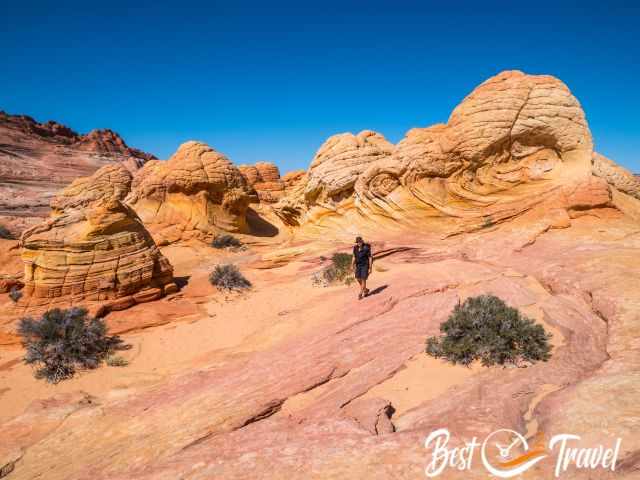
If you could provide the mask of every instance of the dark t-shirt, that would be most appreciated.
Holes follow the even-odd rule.
[[[356,244],[353,249],[353,253],[355,260],[356,265],[361,266],[365,266],[369,264],[369,259],[371,255],[371,250],[370,245],[365,243],[360,249]]]

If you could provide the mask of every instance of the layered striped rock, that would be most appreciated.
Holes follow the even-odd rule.
[[[593,159],[593,171],[594,175],[605,179],[607,182],[618,190],[635,198],[640,199],[640,175],[634,175],[628,170],[618,165],[614,162],[601,154],[594,152]]]
[[[151,236],[133,210],[123,202],[131,184],[132,176],[122,165],[107,165],[90,177],[78,179],[51,201],[53,213],[51,218],[25,231],[21,237],[22,254],[25,270],[22,306],[28,308],[48,307],[56,305],[65,306],[89,302],[101,302],[115,309],[124,308],[137,303],[155,299],[176,289],[172,275],[172,267],[158,249]]]
[[[381,135],[372,131],[365,130],[355,135],[347,133],[332,136],[320,147],[310,165],[308,172],[308,180],[304,191],[306,203],[311,204],[317,202],[333,202],[338,201],[343,197],[351,194],[357,178],[371,165],[390,157],[394,146]]]
[[[56,192],[70,184],[74,179],[91,175],[103,166],[115,163],[120,163],[133,172],[154,156],[128,146],[118,134],[110,130],[101,129],[82,135],[65,126],[53,121],[41,123],[25,115],[10,115],[0,110],[0,223],[6,226],[17,236],[28,227],[40,222],[50,214],[49,204]]]
[[[371,166],[358,180],[356,190],[364,211],[371,215],[378,213],[402,219],[406,212],[422,211],[421,215],[453,218],[457,224],[471,225],[490,216],[493,222],[518,215],[565,188],[565,195],[591,176],[592,139],[583,111],[578,101],[561,81],[551,76],[531,76],[518,71],[502,73],[481,84],[454,109],[447,124],[423,129],[414,129],[397,145],[391,160]]]
[[[238,167],[248,186],[254,190],[258,201],[262,203],[275,203],[285,194],[285,184],[280,175],[279,169],[275,164],[268,162],[258,162],[253,165],[241,165]]]
[[[592,139],[583,110],[566,85],[554,77],[528,75],[518,71],[507,71],[485,81],[466,97],[453,111],[447,123],[424,128],[413,128],[395,147],[374,132],[363,132],[356,136],[348,134],[331,137],[319,150],[307,173],[308,179],[303,189],[299,186],[276,206],[279,216],[291,225],[307,225],[310,231],[322,232],[325,228],[338,226],[347,234],[385,228],[435,230],[445,235],[482,228],[516,217],[544,203],[544,209],[558,208],[568,212],[576,207],[571,202],[575,192],[592,192],[591,205],[609,204],[607,183],[592,181]]]
[[[327,213],[331,214],[337,205],[353,196],[355,183],[361,174],[370,166],[389,158],[394,146],[381,135],[372,131],[366,130],[355,135],[348,133],[334,135],[324,142],[315,155],[306,173],[293,171],[286,179],[287,186],[286,190],[287,194],[274,208],[276,213],[285,224],[296,226],[308,223],[316,224]]]
[[[192,141],[183,144],[167,162],[156,161],[148,162],[135,176],[127,203],[132,206],[160,244],[164,244],[192,238],[208,239],[219,231],[236,232],[248,232],[246,214],[250,201],[249,189],[239,169],[225,156],[203,143]]]

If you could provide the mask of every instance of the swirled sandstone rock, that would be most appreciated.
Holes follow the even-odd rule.
[[[221,230],[231,232],[248,232],[246,214],[250,199],[246,182],[240,171],[229,159],[203,143],[191,141],[183,144],[167,162],[156,161],[148,162],[135,176],[127,203],[131,205],[161,244],[197,237],[206,238]]]
[[[341,196],[350,195],[357,178],[371,164],[379,161],[390,156],[394,146],[381,135],[375,132],[365,130],[356,135],[346,133],[332,136],[320,147],[310,165],[308,172],[308,179],[304,192],[306,202],[310,204],[317,202],[325,202],[339,200]]]
[[[27,227],[37,224],[49,215],[49,204],[52,197],[78,177],[89,176],[104,165],[120,163],[130,170],[134,171],[155,156],[128,146],[118,134],[110,130],[95,130],[85,135],[79,134],[67,127],[56,122],[39,123],[30,117],[22,115],[10,115],[0,110],[0,221],[17,235]]]
[[[618,165],[614,162],[601,154],[594,152],[593,157],[593,174],[604,179],[611,185],[620,191],[639,199],[640,199],[640,175],[635,175],[626,169]]]
[[[345,133],[332,136],[318,150],[306,173],[294,172],[286,178],[286,195],[274,207],[275,214],[287,225],[298,226],[308,223],[317,225],[327,212],[333,213],[337,205],[352,198],[355,184],[360,175],[370,166],[389,158],[394,146],[377,132],[365,130],[356,135]]]
[[[506,71],[482,83],[455,108],[447,123],[425,128],[414,128],[394,147],[372,132],[332,137],[321,148],[309,169],[303,203],[295,191],[276,206],[279,216],[289,223],[305,225],[320,232],[326,226],[341,223],[349,234],[384,224],[385,228],[406,227],[441,231],[445,234],[478,228],[518,216],[544,201],[558,208],[572,209],[569,199],[580,184],[604,186],[591,181],[592,138],[582,108],[565,84],[553,77],[528,75],[518,71]],[[604,194],[598,193],[592,200],[597,204]],[[589,187],[585,191],[596,191]]]
[[[284,195],[285,189],[285,184],[280,175],[279,169],[275,164],[268,162],[258,162],[254,165],[241,165],[238,167],[248,186],[254,190],[258,201],[264,203],[275,203]]]
[[[134,211],[123,202],[131,183],[131,173],[121,165],[106,165],[90,177],[76,180],[52,200],[53,214],[50,219],[25,231],[21,237],[22,255],[25,269],[22,305],[27,309],[96,301],[109,304],[116,308],[124,308],[133,304],[154,299],[175,288],[172,276],[172,267],[158,249],[150,235]]]

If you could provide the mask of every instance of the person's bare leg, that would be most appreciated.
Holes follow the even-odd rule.
[[[365,296],[368,294],[368,290],[366,286],[367,279],[365,278],[366,279],[362,279],[362,283],[361,285],[362,289],[361,291],[363,296]]]
[[[363,294],[363,289],[362,284],[363,286],[363,280],[359,278],[357,278],[357,281],[360,287],[360,291],[358,297],[359,299],[362,298]]]

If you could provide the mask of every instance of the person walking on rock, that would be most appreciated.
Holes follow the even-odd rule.
[[[360,287],[360,291],[358,297],[359,300],[366,296],[370,293],[366,285],[367,279],[371,272],[372,268],[373,258],[371,248],[369,244],[365,243],[362,237],[358,236],[356,239],[356,243],[353,248],[353,261],[352,265],[355,273],[355,277]]]

